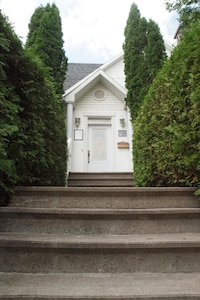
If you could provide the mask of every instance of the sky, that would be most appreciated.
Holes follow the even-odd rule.
[[[124,40],[124,31],[132,3],[135,2],[140,10],[141,16],[149,20],[150,18],[156,22],[159,26],[164,39],[171,44],[175,44],[174,35],[178,26],[177,16],[173,13],[169,13],[165,7],[164,0],[92,0],[4,0],[0,0],[0,9],[8,18],[19,38],[25,43],[28,32],[28,26],[31,17],[37,7],[44,6],[48,3],[55,3],[59,10],[61,19],[65,53],[68,58],[68,63],[105,63],[122,52],[122,47]]]

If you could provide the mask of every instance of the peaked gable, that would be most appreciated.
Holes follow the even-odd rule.
[[[124,103],[117,97],[112,93],[110,89],[107,88],[100,82],[95,85],[86,93],[78,100],[76,102],[76,110],[81,110],[79,109],[85,110],[88,112],[92,110],[93,111],[101,111],[103,110],[104,112],[115,111],[123,110],[124,108]],[[98,98],[98,94],[99,90],[102,94]],[[96,96],[97,93],[97,98]]]
[[[108,89],[119,99],[123,102],[127,92],[127,90],[123,87],[111,77],[107,74],[100,68],[94,72],[67,90],[63,96],[65,102],[71,102],[75,103],[77,101],[92,88],[97,84],[100,83],[102,84]]]
[[[108,89],[118,98],[123,102],[126,95],[127,91],[123,84],[118,81],[124,81],[124,76],[120,80],[116,80],[116,75],[121,78],[123,73],[124,74],[124,70],[122,65],[123,63],[123,54],[120,54],[109,62],[103,65],[96,69],[85,77],[84,77],[69,88],[65,92],[63,97],[66,102],[76,102],[93,87],[98,83],[102,84]],[[98,64],[92,66],[97,68]],[[85,65],[79,64],[79,67]]]

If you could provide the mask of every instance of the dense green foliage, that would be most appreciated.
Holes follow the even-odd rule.
[[[147,21],[145,18],[141,18],[140,13],[138,9],[136,4],[132,4],[127,22],[125,29],[125,41],[123,46],[124,52],[124,57],[126,81],[126,87],[128,90],[126,101],[127,104],[130,109],[132,119],[134,121],[143,102],[144,98],[147,93],[150,86],[158,71],[162,66],[166,58],[164,42],[162,37],[158,26],[155,22],[151,20]]]
[[[184,25],[183,26],[187,25],[192,22],[197,22],[195,21],[199,20],[200,8],[200,1],[198,0],[166,0],[165,2],[166,6],[169,11],[175,11],[179,14],[180,18],[180,22]]]
[[[56,91],[60,96],[63,94],[63,85],[66,74],[67,66],[67,59],[63,47],[64,42],[62,38],[63,36],[62,31],[61,20],[58,9],[55,4],[47,4],[45,7],[41,6],[36,9],[31,18],[29,25],[29,31],[27,40],[26,44],[26,48],[30,50],[40,58],[43,62],[49,69],[50,75],[54,78]]]
[[[22,85],[17,87],[17,91],[20,97],[21,102],[20,102],[23,109],[19,114],[21,122],[21,128],[23,135],[23,160],[20,160],[17,165],[20,176],[19,183],[17,184],[30,185],[65,185],[66,159],[66,131],[64,121],[64,115],[62,108],[61,101],[55,93],[54,88],[51,82],[47,71],[40,61],[29,53],[25,52],[18,68],[18,75],[23,81]]]
[[[42,65],[41,61],[27,51],[24,50],[19,39],[14,32],[5,16],[0,11],[0,116],[0,195],[4,194],[10,191],[13,185],[65,185],[66,161],[66,132],[63,109],[60,98],[56,94],[48,70]]]
[[[20,104],[20,99],[15,90],[15,85],[18,81],[16,70],[17,65],[23,52],[22,46],[19,40],[8,23],[6,18],[0,13],[0,194],[9,191],[9,186],[16,183],[18,179],[15,162],[19,154],[18,146],[19,128],[20,123],[19,114],[21,109]]]
[[[157,76],[152,85],[141,109],[135,124],[133,140],[133,148],[135,175],[135,181],[138,186],[198,186],[200,182],[200,105],[199,97],[200,93],[200,42],[199,38],[200,34],[200,23],[190,24],[190,30],[184,32],[182,41],[173,51],[171,56]]]

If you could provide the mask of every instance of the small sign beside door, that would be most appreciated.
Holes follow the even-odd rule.
[[[76,130],[78,129],[74,130],[74,140],[83,140],[83,130]]]
[[[126,137],[127,135],[127,131],[125,130],[118,130],[118,136],[121,137]]]

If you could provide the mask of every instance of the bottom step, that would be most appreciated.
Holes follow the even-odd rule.
[[[194,299],[192,300],[200,299],[200,273],[179,273],[175,274],[167,273],[163,274],[157,273],[142,273],[138,274],[122,273],[116,274],[106,273],[92,273],[88,274],[84,273],[72,273],[68,274],[54,273],[47,274],[13,273],[0,273],[0,299],[13,299],[17,300],[26,299],[55,299],[105,299],[143,299],[148,300],[158,299],[156,300],[177,299]]]

